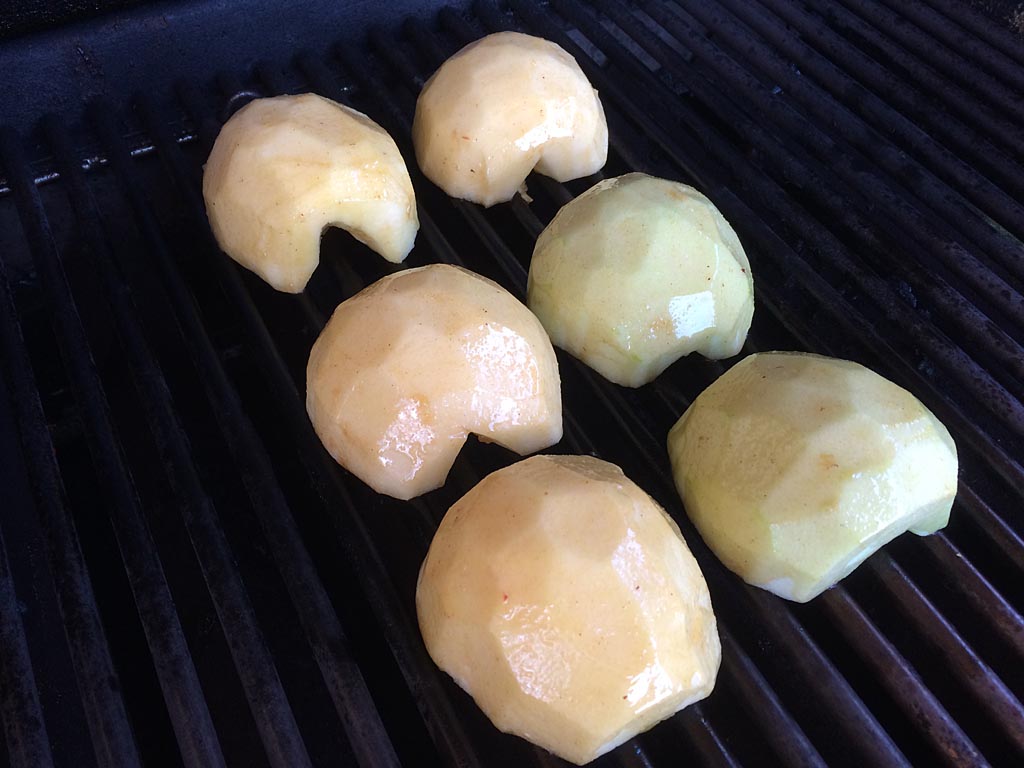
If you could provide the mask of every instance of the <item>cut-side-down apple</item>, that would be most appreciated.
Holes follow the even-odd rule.
[[[388,275],[339,305],[312,348],[307,368],[307,409],[317,434],[334,459],[377,491],[404,500],[441,486],[470,432],[524,455],[555,444],[562,436],[560,381],[554,351],[541,325],[528,309],[498,284],[466,270],[448,265],[432,265]]]
[[[417,101],[413,127],[413,139],[418,162],[426,176],[451,196],[489,206],[512,199],[532,170],[562,182],[596,173],[606,162],[608,138],[607,124],[599,97],[573,57],[558,45],[547,40],[515,32],[499,32],[470,44],[449,58],[426,83]]]
[[[707,586],[674,521],[615,465],[589,456],[537,456],[489,474],[447,512],[431,544],[417,583],[416,602],[421,632],[432,659],[469,693],[498,729],[521,736],[576,764],[587,763],[713,691],[722,649]]]
[[[404,161],[390,135],[362,113],[313,94],[256,99],[229,118],[217,138],[204,171],[203,192],[212,230],[223,252],[280,291],[300,293],[318,265],[322,232],[330,226],[341,227],[392,263],[402,262],[412,248],[419,226],[412,184]]]
[[[765,353],[748,356],[701,393],[672,429],[668,441],[675,482],[692,522],[721,561],[747,582],[794,601],[806,602],[837,583],[880,547],[907,530],[925,536],[946,526],[957,487],[957,450],[948,430],[919,400],[905,390],[857,363],[802,353]]]
[[[695,351],[714,360],[737,355],[745,340],[754,313],[753,282],[749,262],[735,232],[710,200],[688,185],[636,173],[603,181],[563,207],[538,238],[529,270],[528,303],[544,325],[555,345],[564,349],[613,382],[634,388],[650,382],[678,358]]]

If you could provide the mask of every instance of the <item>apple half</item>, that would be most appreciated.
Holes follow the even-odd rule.
[[[957,486],[958,459],[955,445],[945,426],[912,394],[857,363],[810,354],[776,352],[750,355],[726,372],[697,398],[670,431],[668,445],[675,481],[691,520],[720,560],[745,581],[793,601],[806,602],[837,583],[880,547],[907,530],[925,536],[947,525]]]

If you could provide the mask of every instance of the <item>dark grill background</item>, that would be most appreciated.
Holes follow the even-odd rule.
[[[7,49],[0,158],[0,352],[0,536],[0,765],[555,765],[559,761],[493,729],[466,696],[429,662],[418,635],[413,602],[416,574],[436,524],[453,501],[513,455],[470,440],[444,488],[407,505],[375,495],[331,462],[312,432],[303,405],[305,360],[312,342],[335,305],[390,267],[341,232],[325,235],[321,265],[303,296],[280,295],[218,253],[209,235],[200,191],[201,167],[223,119],[251,96],[312,90],[364,110],[393,134],[413,173],[423,225],[408,267],[442,260],[470,266],[522,296],[533,240],[559,207],[598,179],[561,184],[531,176],[532,206],[520,200],[488,210],[447,198],[416,171],[408,135],[415,98],[425,78],[454,50],[492,30],[517,29],[554,39],[574,54],[602,95],[612,136],[607,176],[635,169],[693,183],[709,195],[738,230],[755,270],[758,310],[746,350],[804,349],[858,360],[913,391],[951,428],[961,453],[961,487],[949,529],[928,539],[903,536],[811,605],[793,605],[740,583],[711,556],[687,521],[673,489],[663,441],[672,422],[724,365],[687,358],[642,391],[617,389],[561,353],[567,452],[592,452],[619,465],[677,518],[709,581],[724,643],[724,663],[714,695],[599,761],[601,765],[1016,765],[1024,761],[1024,519],[1024,353],[1024,204],[1024,44],[965,5],[937,0],[598,2],[516,0],[511,7],[482,4],[380,22],[386,7],[315,5],[319,14],[245,26],[240,10],[215,2],[156,6]],[[22,73],[77,46],[78,97]],[[118,62],[89,52],[112,31],[143,41]],[[152,70],[143,42],[159,26],[159,45],[188,52]],[[244,46],[207,33],[238,24]]]

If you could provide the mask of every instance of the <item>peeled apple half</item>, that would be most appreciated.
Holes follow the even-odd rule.
[[[307,368],[307,409],[318,437],[336,460],[378,492],[406,500],[442,485],[469,432],[523,455],[555,444],[562,436],[560,379],[553,349],[541,325],[526,307],[498,284],[461,268],[437,264],[388,275],[339,305],[312,348]]]
[[[318,264],[321,234],[329,226],[341,227],[392,263],[402,262],[412,248],[419,227],[413,188],[405,163],[390,135],[362,113],[313,94],[256,99],[229,118],[217,138],[204,171],[203,192],[211,227],[220,247],[234,260],[254,272],[279,291],[301,293]]]
[[[777,352],[753,355],[734,365],[695,400],[669,433],[668,444],[676,485],[692,521],[715,554],[745,581],[793,601],[807,602],[845,577],[876,550],[906,530],[924,536],[946,526],[957,487],[957,451],[949,432],[919,400],[902,388],[857,363],[808,354]]]
[[[738,354],[746,338],[754,312],[753,281],[749,263],[736,233],[706,196],[684,184],[636,173],[602,181],[563,207],[538,238],[529,270],[528,305],[541,320],[555,345],[564,349],[608,379],[620,385],[637,387],[650,382],[679,357],[695,352],[716,360]]]
[[[707,586],[674,521],[615,465],[587,456],[536,456],[490,474],[451,508],[439,526],[420,573],[415,599],[421,631],[431,658],[464,688],[499,729],[522,737],[580,765],[590,761],[712,692],[720,662],[721,646]]]
[[[425,175],[449,195],[489,206],[512,199],[532,170],[562,182],[595,173],[606,163],[608,134],[603,108],[596,92],[572,56],[554,42],[515,32],[499,32],[472,43],[450,57],[426,83],[417,101],[413,127],[413,138],[417,159]]]

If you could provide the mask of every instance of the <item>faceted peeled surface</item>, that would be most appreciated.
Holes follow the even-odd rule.
[[[365,115],[321,97],[307,94],[255,100],[236,113],[222,128],[204,171],[203,191],[211,226],[220,247],[233,259],[253,271],[278,290],[294,293],[301,292],[318,264],[321,233],[329,226],[341,227],[389,261],[400,263],[412,248],[418,228],[414,191],[404,162],[392,138]]]
[[[753,316],[753,282],[748,260],[734,231],[708,199],[690,186],[635,173],[601,182],[562,208],[536,242],[529,275],[528,304],[545,326],[554,344],[570,352],[613,382],[635,388],[651,381],[675,360],[694,351],[715,360],[736,355],[744,343]]]
[[[922,536],[946,526],[957,485],[957,448],[943,425],[913,395],[857,363],[798,353],[767,353],[750,356],[736,365],[701,394],[671,430],[668,443],[676,483],[691,519],[716,555],[745,581],[801,603],[808,601],[843,578],[874,551],[907,529]]]
[[[417,101],[412,135],[418,162],[426,176],[450,195],[489,206],[513,198],[532,169],[563,182],[597,172],[606,162],[608,132],[599,97],[572,56],[552,42],[515,32],[500,32],[470,44],[448,59],[425,85]]]
[[[422,569],[417,590],[417,608],[421,630],[430,656],[465,689],[500,730],[517,734],[573,762],[584,764],[712,692],[722,652],[706,583],[672,519],[614,465],[589,457],[536,456],[489,475],[450,509],[438,529]]]
[[[339,305],[312,349],[307,369],[307,409],[318,435],[333,458],[377,491],[404,500],[441,486],[469,432],[474,433],[524,455],[556,443],[562,436],[560,383],[554,351],[542,327],[527,308],[496,283],[457,267],[433,265],[389,275]]]

